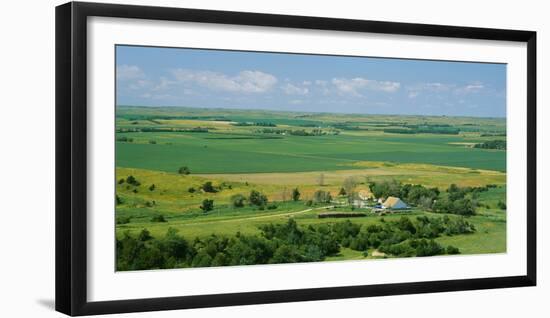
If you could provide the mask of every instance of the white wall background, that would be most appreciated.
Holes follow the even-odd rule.
[[[54,7],[64,1],[27,0],[6,2],[2,5],[0,23],[2,46],[0,50],[0,140],[2,147],[0,158],[0,317],[63,317],[53,310],[54,298]],[[545,1],[526,0],[522,1],[471,1],[388,0],[374,2],[345,0],[329,1],[263,0],[198,0],[118,1],[110,2],[197,8],[319,16],[501,28],[534,30],[538,32],[538,162],[538,195],[540,204],[549,190],[550,168],[542,163],[550,160],[546,138],[550,138],[550,125],[543,125],[550,117],[547,106],[550,102],[550,92],[544,89],[550,84],[550,72],[548,58],[550,54],[550,24]],[[526,316],[543,317],[549,315],[550,280],[548,266],[550,235],[544,229],[550,219],[540,207],[538,213],[539,287],[370,298],[178,311],[120,315],[115,317],[216,317],[295,317],[302,315],[321,317],[355,316],[388,317],[406,316],[411,317],[516,317]]]

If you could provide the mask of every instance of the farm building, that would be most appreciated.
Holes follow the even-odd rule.
[[[386,200],[382,205],[382,208],[385,209],[400,210],[410,208],[399,198],[389,196]]]

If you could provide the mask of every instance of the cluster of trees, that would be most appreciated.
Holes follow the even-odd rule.
[[[351,125],[347,123],[336,123],[331,126],[337,129],[352,131],[366,131],[370,130],[368,128],[364,128],[356,125]]]
[[[118,184],[122,184],[126,183],[129,185],[136,186],[136,187],[141,185],[141,184],[133,175],[129,175],[128,177],[124,179],[124,178],[119,179]]]
[[[125,136],[121,136],[116,138],[116,141],[121,142],[133,142],[134,140],[135,139]]]
[[[475,143],[474,148],[487,149],[491,149],[506,150],[506,140],[491,140],[493,141],[488,141],[481,143],[476,144]]]
[[[329,256],[337,255],[344,246],[354,250],[362,251],[366,257],[369,248],[375,248],[387,254],[395,256],[425,256],[445,254],[458,254],[459,250],[452,246],[443,247],[433,239],[439,236],[471,233],[475,231],[474,227],[462,218],[435,218],[419,217],[415,220],[404,217],[396,221],[381,221],[377,224],[364,226],[348,221],[328,224],[310,225],[306,227],[300,226],[292,218],[283,224],[268,224],[260,227],[260,235],[245,235],[238,233],[230,237],[214,235],[189,241],[177,234],[176,230],[170,228],[164,237],[153,238],[145,228],[136,237],[127,232],[116,240],[117,262],[117,270],[137,270],[146,269],[217,266],[309,262],[325,260]]]
[[[288,129],[277,129],[265,128],[256,131],[257,133],[270,134],[286,134],[296,136],[319,136],[328,135],[329,133],[335,135],[339,134],[339,131],[334,130],[328,131],[323,130],[320,128],[316,128],[310,131],[308,131],[304,129],[294,129],[296,130]]]
[[[207,181],[201,185],[201,188],[204,192],[209,193],[214,193],[218,192],[218,190],[213,184],[211,181]]]
[[[332,201],[332,197],[330,192],[321,190],[317,190],[314,194],[313,197],[313,201],[316,203],[329,203]]]
[[[263,207],[268,203],[268,199],[266,195],[256,190],[252,190],[250,193],[248,200],[250,204],[259,207]]]
[[[277,127],[277,125],[271,122],[238,122],[231,125],[236,126],[253,126],[270,127]]]
[[[140,120],[155,122],[158,120],[171,120],[180,119],[203,120],[207,121],[211,120],[216,121],[230,121],[232,120],[223,116],[215,116],[213,115],[201,116],[177,115],[161,115],[157,114],[153,115],[139,114],[122,114],[118,113],[115,118],[120,118],[125,119],[129,121],[133,121]]]
[[[135,127],[131,128],[117,128],[116,131],[117,133],[124,132],[192,132],[205,133],[209,131],[209,129],[214,129],[212,128],[200,127],[186,128],[164,127]]]
[[[262,210],[266,208],[271,209],[275,209],[278,207],[273,203],[268,205],[268,199],[266,195],[256,190],[252,190],[247,198],[242,194],[236,194],[231,196],[230,200],[233,207],[238,208],[244,207],[247,201],[249,205],[254,206]]]
[[[189,187],[188,190],[189,193],[194,193],[198,190],[201,190],[206,193],[216,193],[221,191],[224,189],[232,189],[232,185],[225,182],[223,182],[218,185],[214,185],[212,181],[205,181],[203,184],[198,187],[198,189],[194,187]]]
[[[232,185],[224,183],[219,184],[221,185],[215,186],[212,181],[207,181],[198,187],[198,189],[199,190],[201,190],[206,193],[216,193],[223,190],[225,188],[232,189]],[[194,193],[197,191],[197,188],[193,187],[189,187],[188,190],[189,193]]]
[[[480,137],[506,137],[506,133],[500,132],[485,132],[480,134]]]
[[[443,195],[437,188],[429,188],[419,185],[403,184],[395,180],[390,181],[374,182],[369,183],[370,189],[375,197],[388,197],[390,196],[399,197],[412,206],[418,206],[428,210],[433,210],[434,212],[455,214],[467,216],[475,215],[478,204],[477,200],[481,192],[489,191],[487,189],[496,187],[496,185],[487,185],[483,187],[459,187],[452,183]]]
[[[461,198],[454,201],[448,198],[443,198],[437,201],[433,205],[433,211],[439,213],[449,213],[462,215],[469,216],[476,214],[476,207],[477,203],[469,197]]]
[[[494,185],[489,185],[482,187],[459,187],[452,183],[447,190],[447,196],[442,196],[432,205],[433,212],[458,214],[468,216],[476,214],[476,209],[479,204],[477,200],[481,192],[488,191],[489,188],[494,187]]]
[[[390,196],[398,197],[400,198],[409,204],[415,206],[421,206],[427,209],[431,208],[433,201],[439,196],[440,192],[438,188],[428,188],[418,184],[413,185],[411,184],[403,184],[395,180],[389,180],[391,181],[374,182],[370,182],[369,185],[371,191],[376,198],[386,198]]]
[[[444,254],[449,251],[456,255],[459,251],[454,247],[448,248],[444,248],[433,239],[443,235],[449,235],[466,234],[475,232],[475,227],[471,224],[462,218],[456,219],[452,219],[447,217],[439,218],[417,217],[414,222],[407,217],[401,217],[400,220],[369,225],[362,229],[348,220],[340,224],[339,236],[342,246],[350,248],[354,250],[363,251],[369,248],[375,248],[382,252],[387,254],[401,257],[420,256],[427,256]]]
[[[410,134],[418,134],[422,133],[433,134],[443,134],[458,135],[461,131],[457,128],[448,127],[430,126],[420,126],[416,128],[387,128],[383,129],[383,132],[387,133]]]
[[[231,237],[212,235],[205,238],[197,238],[191,242],[186,240],[173,229],[169,229],[165,236],[157,239],[152,237],[145,228],[137,237],[126,233],[116,241],[117,257],[117,270],[135,270],[165,268],[198,267],[282,263],[322,261],[326,256],[338,254],[339,250],[338,243],[331,239],[329,232],[323,233],[312,227],[304,229],[300,227],[291,219],[288,223],[279,225],[267,225],[261,229],[262,235],[242,235],[238,233]]]

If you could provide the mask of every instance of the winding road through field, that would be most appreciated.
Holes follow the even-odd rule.
[[[249,220],[255,220],[259,219],[286,216],[291,216],[305,213],[316,210],[330,209],[335,207],[335,205],[325,206],[321,207],[311,208],[299,211],[289,212],[276,214],[262,215],[258,216],[242,217],[234,217],[230,219],[216,220],[209,220],[201,222],[197,222],[185,224],[186,223],[180,225],[195,225],[198,223],[204,224],[209,223],[220,223],[235,222]]]

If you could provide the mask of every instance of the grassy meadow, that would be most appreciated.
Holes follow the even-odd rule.
[[[255,263],[246,260],[229,261],[229,252],[208,245],[212,237],[242,240],[240,235],[267,238],[276,254],[269,262],[285,262],[315,260],[332,261],[341,260],[421,256],[416,241],[426,238],[447,251],[436,254],[506,253],[506,150],[479,148],[483,143],[506,140],[506,121],[500,118],[405,116],[283,112],[259,110],[206,109],[178,107],[144,107],[118,106],[116,116],[116,244],[134,239],[151,248],[157,240],[167,240],[169,229],[187,241],[186,255],[161,263],[121,267],[121,270],[158,268],[216,266]],[[270,239],[263,225],[280,225],[279,232],[290,222],[304,233],[312,231],[324,237],[338,237],[335,251],[311,258],[293,255],[281,247],[283,239]],[[405,185],[419,185],[426,197],[410,202],[401,197],[411,208],[404,211],[377,211],[372,187],[376,184],[399,185],[397,191],[408,191]],[[363,213],[362,217],[318,218],[322,212]],[[386,232],[400,236],[408,223],[409,218],[415,228],[408,227],[408,236],[393,240],[374,233]],[[359,229],[343,236],[336,224],[349,221]],[[265,197],[264,203],[254,204],[249,196],[255,190]],[[307,255],[315,255],[315,243],[300,244]],[[130,243],[120,243],[119,255],[131,255]],[[167,250],[162,242],[158,251],[143,257],[156,258]],[[459,212],[457,202],[468,207],[468,213]],[[430,226],[439,228],[435,234],[424,234]],[[240,194],[244,197],[242,206],[234,202]],[[366,204],[357,207],[358,194]],[[320,194],[329,193],[329,199],[320,198]],[[364,232],[366,243],[358,243]],[[449,190],[454,184],[460,190]],[[295,188],[300,196],[292,195]],[[376,226],[387,228],[381,231]]]

